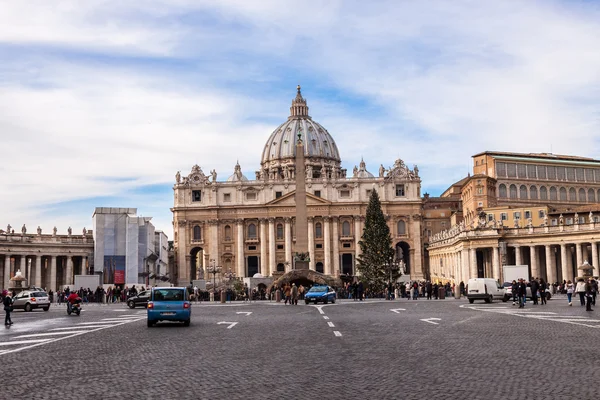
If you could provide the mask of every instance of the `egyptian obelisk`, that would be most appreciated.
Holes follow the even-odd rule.
[[[295,165],[295,174],[296,186],[295,193],[296,215],[296,240],[295,249],[296,253],[301,253],[308,254],[308,232],[307,211],[306,198],[305,175],[305,166],[304,147],[301,130],[299,131],[296,144]],[[307,259],[300,261],[296,258],[294,265],[294,269],[309,269],[309,260]]]

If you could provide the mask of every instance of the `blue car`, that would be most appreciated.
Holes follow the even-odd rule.
[[[152,288],[147,307],[147,326],[151,327],[159,321],[176,321],[183,322],[185,326],[189,326],[191,319],[191,303],[187,300],[188,296],[186,287],[156,287]]]
[[[316,304],[319,302],[326,304],[330,302],[335,304],[336,299],[336,295],[335,291],[331,287],[323,285],[316,285],[311,288],[305,295],[305,303],[308,304],[312,301]]]

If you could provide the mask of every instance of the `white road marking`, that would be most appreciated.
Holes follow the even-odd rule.
[[[334,327],[336,326],[331,322],[328,322],[328,326],[333,328]]]
[[[342,335],[339,331],[335,331],[333,332],[336,337],[341,337]]]
[[[41,337],[49,336],[64,335],[68,335],[78,333],[82,333],[87,332],[89,331],[83,331],[79,330],[81,331],[61,332],[54,332],[46,333],[30,334],[17,336],[12,339],[26,338]]]
[[[407,310],[403,308],[400,308],[396,309],[391,309],[389,310],[395,313],[399,314],[399,311],[405,311]]]
[[[227,329],[231,329],[232,328],[239,323],[237,322],[230,322],[222,321],[217,323],[218,325],[225,324],[229,324],[229,327],[228,325]]]
[[[241,312],[236,312],[236,314],[246,314],[246,316],[250,316],[249,315],[253,313],[251,312],[243,311]]]
[[[433,321],[439,321],[442,319],[438,318],[429,318],[425,319],[422,319],[420,320],[431,324],[439,325],[439,323]]]
[[[322,317],[326,320],[329,320],[329,317],[325,315]]]
[[[0,342],[0,346],[4,346],[21,344],[25,344],[36,343],[45,342],[50,340],[52,339],[35,339],[33,340],[24,340],[20,341],[4,342]]]
[[[98,325],[113,326],[113,322],[105,322],[97,321],[95,322],[84,322],[76,324],[76,326],[93,325]],[[139,321],[139,318],[138,319]]]
[[[59,331],[63,330],[64,331],[69,330],[73,330],[90,329],[100,327],[104,327],[108,325],[87,325],[83,326],[77,325],[75,326],[50,329],[50,331]]]
[[[325,314],[323,310],[322,311],[322,307],[324,307],[324,305],[313,305],[313,307],[317,308],[320,314],[323,314],[321,315]]]

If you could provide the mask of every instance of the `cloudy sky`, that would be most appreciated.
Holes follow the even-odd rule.
[[[0,6],[0,227],[27,225],[32,232],[39,224],[45,231],[90,228],[94,206],[138,207],[138,215],[153,216],[155,225],[171,235],[172,184],[177,170],[186,175],[196,162],[207,172],[215,168],[221,180],[231,174],[237,159],[249,177],[258,168],[262,148],[272,130],[286,119],[297,83],[301,84],[313,118],[325,126],[337,141],[344,166],[350,170],[363,156],[371,172],[401,157],[408,165],[419,164],[424,191],[436,195],[471,170],[471,155],[484,150],[563,153],[600,158],[600,1],[315,1],[259,0],[53,1],[6,0]]]

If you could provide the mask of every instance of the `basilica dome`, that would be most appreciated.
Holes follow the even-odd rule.
[[[306,163],[316,166],[324,164],[338,169],[341,161],[337,146],[333,138],[323,126],[313,120],[308,114],[308,107],[298,85],[296,98],[292,102],[290,109],[290,115],[285,122],[275,129],[268,139],[262,152],[261,167],[264,169],[276,167],[293,162],[296,151],[296,144],[299,134],[303,142]]]

